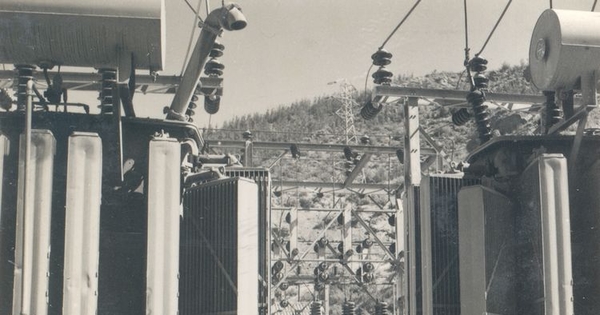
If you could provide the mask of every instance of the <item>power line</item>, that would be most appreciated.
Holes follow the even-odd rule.
[[[481,49],[478,53],[475,54],[475,56],[479,56],[483,51],[484,50],[495,31],[498,26],[502,20],[504,16],[511,4],[513,0],[509,0],[503,11],[500,16],[489,35],[488,36]]]
[[[417,0],[415,4],[413,6],[399,23],[396,27],[385,40],[379,48],[379,49],[383,49],[385,45],[391,38],[395,33],[407,19],[412,13],[417,6],[418,6],[421,1],[422,0]]]
[[[193,40],[197,26],[195,20],[194,21],[193,26],[188,45],[185,57],[183,61],[183,63],[180,75],[183,75],[185,68],[186,63],[189,57],[193,41]],[[185,2],[191,10],[195,13],[196,19],[202,21],[202,20],[199,15],[199,12],[202,4],[202,0],[199,0],[197,7],[197,10],[194,10],[193,8],[188,1],[189,0],[184,0]]]
[[[408,18],[420,3],[421,1],[422,0],[417,0],[415,3],[403,18],[394,29],[387,37],[379,48],[379,50],[383,49],[384,47],[391,38],[396,32],[403,24]],[[367,72],[365,80],[365,94],[367,91],[367,84],[370,72],[373,66],[373,64],[372,63]]]

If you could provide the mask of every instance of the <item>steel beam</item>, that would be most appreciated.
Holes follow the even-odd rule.
[[[311,151],[334,152],[343,153],[344,148],[348,147],[353,150],[366,153],[381,154],[396,154],[396,151],[401,147],[381,146],[353,145],[337,144],[297,143],[294,143],[300,151]],[[239,149],[244,148],[245,140],[205,140],[211,148],[234,148]],[[253,141],[254,149],[275,150],[289,150],[292,143],[284,142],[275,142]],[[425,155],[433,155],[437,154],[436,150],[429,148],[421,148],[421,153]]]
[[[362,157],[358,163],[349,175],[344,182],[344,188],[350,187],[355,179],[363,169],[370,159],[372,155],[371,153],[367,153],[362,156]]]
[[[155,93],[174,94],[182,79],[182,76],[163,76],[141,75],[136,75],[136,87],[140,89],[142,93]],[[96,72],[62,72],[61,70],[60,74],[63,80],[63,86],[68,89],[72,90],[91,91],[100,91],[100,75]],[[201,77],[199,82],[201,87],[205,88],[216,89],[217,91],[216,95],[222,95],[223,78]],[[0,70],[0,81],[11,81],[15,79],[14,71],[10,70]],[[40,73],[34,74],[38,82],[45,82],[45,78]],[[58,72],[48,72],[49,76],[52,77]],[[196,92],[200,93],[201,89],[197,86]],[[156,89],[147,89],[153,87]]]
[[[410,97],[439,99],[450,100],[465,100],[469,91],[455,90],[433,89],[414,88],[406,87],[380,85],[374,88],[373,98],[385,96],[394,97],[401,97],[406,96]],[[486,96],[487,101],[492,101],[508,103],[529,104],[540,104],[545,102],[545,98],[541,95],[517,94],[495,93],[488,92]]]

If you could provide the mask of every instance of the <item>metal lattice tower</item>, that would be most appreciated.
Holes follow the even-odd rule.
[[[358,139],[355,128],[354,123],[354,116],[352,108],[358,105],[353,96],[357,92],[356,88],[345,80],[335,81],[330,84],[339,83],[340,85],[340,93],[334,98],[341,103],[341,107],[335,112],[337,116],[343,119],[345,124],[344,123],[345,144],[358,144]]]

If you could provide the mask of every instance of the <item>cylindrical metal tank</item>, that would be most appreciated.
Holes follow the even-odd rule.
[[[116,68],[118,64],[118,56],[129,56],[133,52],[136,68],[158,70],[162,70],[164,62],[165,38],[165,17],[164,0],[104,0],[100,1],[56,0],[51,1],[43,0],[0,0],[0,62],[4,63],[40,65],[43,61],[58,65],[101,68],[105,67]]]
[[[547,9],[540,16],[533,31],[529,51],[529,61],[531,69],[532,81],[540,90],[572,89],[582,75],[589,74],[596,70],[600,69],[600,23],[600,12],[591,12]]]

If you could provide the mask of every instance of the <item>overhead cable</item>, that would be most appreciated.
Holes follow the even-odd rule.
[[[399,23],[396,27],[385,40],[379,48],[379,49],[383,49],[386,44],[391,38],[395,33],[407,19],[412,13],[417,6],[418,6],[421,1],[422,0],[417,0],[415,4],[413,6]]]
[[[188,45],[185,57],[183,61],[183,63],[180,75],[183,75],[184,69],[185,71],[185,66],[189,57],[193,41],[193,40],[197,26],[197,25],[194,19],[194,21],[193,26]],[[202,4],[202,0],[199,0],[196,11],[193,7],[192,7],[188,1],[189,0],[184,0],[185,2],[195,15],[198,20],[202,22],[202,20],[199,15],[200,9]]]
[[[475,56],[479,56],[483,51],[484,50],[495,31],[498,26],[502,20],[504,16],[511,4],[513,0],[509,0],[503,11],[500,16],[493,28],[487,38],[479,52],[475,54]]]

